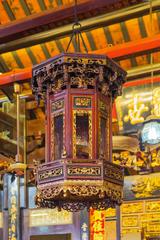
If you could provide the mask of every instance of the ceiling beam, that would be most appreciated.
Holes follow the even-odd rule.
[[[142,54],[150,52],[157,50],[160,50],[160,34],[157,34],[157,35],[147,38],[132,42],[126,43],[108,48],[103,49],[92,52],[90,53],[99,54],[105,54],[109,57],[115,59],[119,59],[128,58],[134,55],[135,56],[138,54]],[[25,68],[27,69],[20,70],[16,70],[12,72],[0,75],[0,85],[10,84],[17,81],[22,81],[20,80],[26,81],[32,77],[32,72],[31,68]],[[147,70],[150,71],[150,69]],[[136,74],[136,73],[137,72],[133,73]]]
[[[117,45],[109,48],[106,48],[94,51],[95,54],[105,54],[111,58],[119,60],[125,59],[131,57],[132,55],[136,56],[148,53],[148,52],[157,51],[159,50],[160,52],[160,34],[156,34],[158,35],[154,35],[151,37],[146,38],[130,42],[122,44]]]
[[[4,53],[10,51],[22,48],[31,46],[49,41],[58,39],[70,35],[72,32],[73,14],[74,10],[72,5],[70,5],[65,7],[61,7],[56,10],[48,11],[35,16],[27,17],[25,20],[17,21],[14,23],[0,27],[0,53]],[[100,27],[104,27],[114,23],[118,23],[141,15],[149,14],[149,3],[141,3],[121,9],[115,11],[107,14],[107,6],[112,3],[112,4],[118,2],[118,0],[103,0],[99,1],[95,0],[87,1],[86,0],[81,2],[78,6],[78,12],[82,27],[82,31],[86,31]],[[160,9],[159,0],[153,0],[153,11]],[[88,18],[88,13],[91,12],[91,18]],[[142,2],[139,0],[137,0],[133,2],[135,3]],[[100,13],[102,8],[104,12]],[[112,11],[114,10],[117,8],[113,8]]]
[[[7,42],[11,40],[16,39],[25,35],[32,35],[33,33],[40,32],[44,31],[47,28],[54,28],[58,26],[62,26],[66,24],[66,20],[69,23],[73,22],[74,12],[74,3],[70,4],[62,5],[62,6],[55,9],[49,10],[38,14],[32,15],[28,17],[23,20],[17,21],[15,23],[11,23],[3,26],[0,29],[0,43],[2,43],[3,39]],[[88,18],[89,13],[93,15],[91,16],[95,16],[102,13],[111,11],[115,8],[117,9],[122,8],[128,5],[132,5],[136,3],[141,2],[140,0],[137,0],[125,3],[125,1],[117,0],[103,0],[99,1],[95,0],[81,0],[77,6],[77,13],[80,19]]]

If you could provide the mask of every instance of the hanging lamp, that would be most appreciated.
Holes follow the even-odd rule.
[[[140,145],[142,149],[142,151],[145,147],[145,145],[152,145],[160,143],[160,118],[159,118],[153,114],[152,115],[153,110],[151,110],[151,115],[147,117],[147,118],[142,125],[141,133],[140,134]],[[153,34],[153,20],[152,16],[153,12],[152,5],[152,0],[150,0],[150,27],[151,37]],[[152,97],[151,108],[153,105],[153,71],[151,71],[151,83]],[[150,59],[150,63],[152,67],[153,64],[153,55],[151,52]]]
[[[45,207],[63,209],[70,211],[78,211],[85,208],[104,209],[120,205],[122,200],[123,180],[123,168],[112,163],[112,103],[117,96],[121,93],[122,85],[125,81],[126,72],[112,60],[105,55],[85,54],[80,53],[81,48],[87,50],[83,37],[80,30],[81,25],[77,22],[77,13],[75,13],[75,23],[73,27],[73,33],[66,52],[39,64],[33,67],[32,88],[37,100],[44,99],[46,106],[46,156],[45,163],[38,166],[37,171],[37,187],[36,204],[40,207]],[[77,53],[67,53],[73,40],[76,45]],[[78,8],[75,4],[75,12]]]

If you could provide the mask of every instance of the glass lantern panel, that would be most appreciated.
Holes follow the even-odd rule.
[[[153,144],[158,144],[160,141],[160,123],[155,121],[153,122],[149,122],[144,124],[144,126],[142,130],[141,137],[142,135],[142,143]]]
[[[54,159],[56,160],[61,158],[63,150],[63,115],[61,114],[62,115],[55,116],[54,119]]]
[[[89,115],[86,113],[77,113],[76,116],[76,157],[81,158],[89,158]]]

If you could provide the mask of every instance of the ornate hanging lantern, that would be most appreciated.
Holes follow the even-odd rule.
[[[74,53],[65,53],[33,67],[33,77],[32,81],[33,91],[38,101],[42,98],[46,100],[46,156],[45,163],[40,165],[37,170],[37,191],[36,202],[38,206],[45,207],[63,209],[70,211],[76,211],[91,207],[95,209],[106,209],[121,203],[123,182],[123,173],[122,168],[112,163],[112,118],[111,114],[112,108],[112,100],[121,93],[121,89],[125,78],[126,73],[117,64],[107,57],[102,55],[98,55]],[[76,47],[76,51],[80,53],[80,40],[87,53],[87,49],[81,31],[81,25],[78,21],[77,14],[77,0],[75,0],[75,22],[73,26],[73,32],[66,51],[67,52],[73,39],[75,39]]]
[[[105,209],[121,204],[123,181],[123,172],[122,168],[112,163],[112,101],[117,95],[121,94],[121,90],[126,74],[114,61],[103,55],[99,55],[71,53],[65,53],[53,58],[34,67],[32,83],[33,91],[38,100],[45,99],[46,103],[46,158],[45,163],[38,166],[37,173],[37,193],[36,202],[38,206],[52,208],[56,207],[71,211],[77,211],[84,208]]]

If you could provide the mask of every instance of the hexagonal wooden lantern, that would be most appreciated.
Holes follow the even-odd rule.
[[[81,54],[75,54],[65,53],[33,67],[33,77],[32,82],[33,92],[38,100],[44,99],[46,106],[46,156],[45,163],[38,166],[37,173],[37,194],[36,201],[37,205],[42,207],[61,208],[71,211],[77,211],[83,209],[84,207],[98,209],[105,209],[121,203],[123,182],[123,170],[119,166],[112,164],[112,102],[117,95],[121,94],[122,84],[124,83],[126,74],[114,61],[103,55]]]

